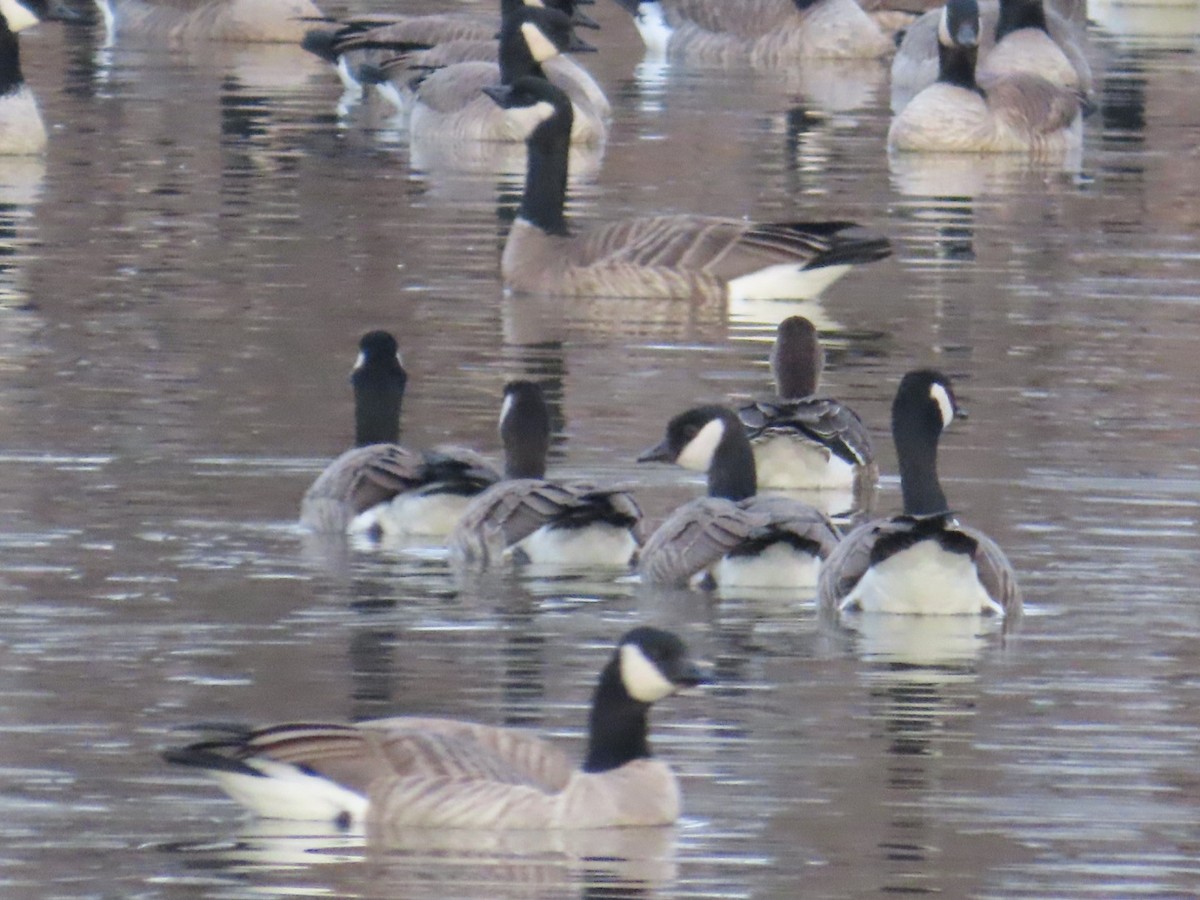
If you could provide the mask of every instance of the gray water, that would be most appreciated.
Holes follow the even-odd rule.
[[[338,114],[334,75],[295,48],[103,48],[98,35],[45,23],[21,42],[25,67],[53,133],[45,161],[0,160],[0,805],[0,895],[7,897],[755,897],[938,893],[944,896],[1170,896],[1200,892],[1200,606],[1200,449],[1200,117],[1194,5],[1164,25],[1129,24],[1132,7],[1107,12],[1120,27],[1176,31],[1149,38],[1092,30],[1102,109],[1089,119],[1082,165],[1064,171],[993,159],[962,166],[890,166],[882,145],[888,122],[885,68],[876,64],[782,76],[648,67],[629,21],[602,1],[601,52],[588,60],[615,102],[614,132],[602,158],[579,160],[570,214],[583,222],[658,209],[788,219],[850,217],[893,237],[896,257],[849,275],[817,303],[732,309],[639,301],[506,298],[497,285],[498,252],[520,188],[521,153],[491,160],[415,147],[370,104]],[[684,473],[632,464],[672,414],[697,401],[737,400],[768,392],[766,355],[775,322],[796,311],[820,323],[830,352],[825,389],[855,405],[882,438],[881,511],[898,507],[894,457],[885,439],[890,395],[904,370],[932,363],[953,374],[971,416],[943,439],[942,472],[953,506],[1006,547],[1027,595],[1028,615],[1008,633],[957,621],[822,622],[809,602],[647,592],[630,581],[492,579],[461,586],[437,551],[309,541],[294,525],[300,494],[352,435],[348,373],[359,333],[380,326],[398,333],[410,373],[403,438],[415,447],[453,441],[496,454],[495,416],[501,383],[519,375],[545,383],[556,413],[555,471],[635,484],[652,521],[701,487]],[[686,816],[675,828],[587,837],[420,834],[387,849],[312,827],[251,821],[201,778],[166,768],[157,755],[187,723],[432,713],[531,726],[578,749],[591,682],[618,634],[643,620],[675,627],[713,668],[714,685],[655,710],[654,747],[682,776]]]

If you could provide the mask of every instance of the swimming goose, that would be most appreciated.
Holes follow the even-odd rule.
[[[854,0],[708,0],[616,0],[635,16],[635,23],[650,53],[718,65],[745,64],[762,67],[777,67],[819,58],[876,58],[890,53],[895,45]]]
[[[505,479],[473,499],[450,536],[451,557],[461,564],[482,568],[510,559],[556,568],[598,567],[628,568],[640,544],[641,511],[633,497],[621,490],[598,488],[589,483],[544,480],[551,431],[549,411],[539,385],[518,379],[505,385],[499,427],[505,453]]]
[[[505,17],[500,33],[497,62],[477,60],[459,63],[432,71],[416,83],[408,128],[414,141],[434,139],[442,140],[523,141],[525,136],[518,126],[484,94],[484,89],[497,83],[508,84],[523,76],[548,77],[541,65],[564,53],[596,50],[578,38],[566,16],[556,10],[522,7]],[[568,93],[573,110],[570,138],[574,144],[601,144],[607,138],[607,124],[588,99],[588,89],[567,76],[558,85]]]
[[[573,113],[570,101],[562,91],[542,78],[524,77],[509,85],[487,88],[487,93],[527,135],[527,168],[523,198],[502,254],[501,273],[508,290],[563,295],[745,300],[813,297],[856,265],[888,257],[891,251],[886,238],[853,233],[858,226],[847,222],[782,223],[764,224],[743,220],[691,215],[661,216],[625,219],[571,236],[564,217],[569,137]]]
[[[1080,92],[1088,105],[1092,92],[1092,72],[1086,56],[1080,45],[1076,28],[1056,12],[1044,8],[1042,0],[983,0],[979,4],[978,55],[978,83],[987,89],[994,79],[1017,74],[1037,75],[1064,89]],[[892,110],[897,113],[924,88],[939,78],[939,32],[943,14],[940,8],[926,13],[907,29],[892,64]]]
[[[899,464],[904,514],[866,523],[849,532],[826,562],[821,574],[819,592],[822,605],[831,610],[918,614],[1020,614],[1022,603],[1013,568],[997,544],[977,529],[961,525],[948,506],[937,476],[937,449],[941,432],[957,417],[962,417],[949,378],[933,370],[915,370],[903,376],[892,407],[892,430]]]
[[[1022,74],[991,78],[986,87],[976,82],[975,66],[978,48],[979,22],[977,0],[950,0],[942,10],[939,31],[939,80],[923,90],[893,118],[888,135],[889,148],[902,151],[948,152],[1028,152],[1038,156],[1052,156],[1078,149],[1082,146],[1081,96],[1034,75]]]
[[[356,446],[334,459],[308,489],[302,501],[300,523],[315,532],[349,532],[373,535],[401,535],[445,536],[454,527],[470,500],[500,478],[480,456],[461,448],[440,448],[419,453],[398,445],[400,411],[407,379],[395,338],[386,331],[371,331],[360,338],[360,353],[351,377],[355,398]]]
[[[652,704],[704,680],[681,639],[671,632],[644,626],[626,632],[600,674],[589,714],[587,751],[581,767],[576,767],[562,750],[526,731],[437,718],[400,717],[347,724],[295,723],[252,729],[226,728],[199,742],[163,753],[166,762],[202,769],[231,796],[261,817],[332,822],[346,829],[365,829],[370,837],[391,828],[574,829],[671,824],[679,817],[681,800],[678,783],[668,764],[652,757],[648,741],[648,714]]]
[[[204,40],[255,43],[296,43],[302,40],[310,20],[322,18],[322,13],[312,0],[156,0],[96,0],[110,36],[124,34],[165,41],[172,45]]]
[[[825,359],[815,327],[805,317],[793,316],[781,322],[770,358],[778,396],[741,407],[737,412],[751,439],[760,487],[777,489],[852,488],[857,484],[873,482],[878,474],[869,433],[859,415],[836,399],[815,396]]]
[[[786,496],[757,496],[754,457],[743,427],[734,411],[718,406],[701,406],[676,416],[669,422],[664,440],[638,457],[638,462],[659,461],[673,462],[687,469],[707,472],[708,496],[689,502],[676,509],[648,539],[639,557],[639,570],[646,582],[681,586],[693,582],[726,590],[741,588],[815,588],[821,565],[837,544],[840,534],[827,517],[811,506]]]
[[[47,134],[34,96],[25,81],[20,67],[18,33],[37,24],[44,19],[60,18],[64,15],[49,7],[45,0],[0,0],[0,156],[14,156],[38,154],[44,150],[47,142]]]

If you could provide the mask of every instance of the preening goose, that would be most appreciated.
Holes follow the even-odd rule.
[[[505,479],[473,499],[449,538],[452,558],[464,565],[483,568],[511,559],[542,567],[565,568],[595,567],[628,568],[640,543],[641,510],[632,496],[620,490],[598,488],[590,483],[547,481],[545,471],[551,431],[548,409],[540,387],[533,382],[517,380],[506,385],[500,419],[500,431],[505,453]]]
[[[816,396],[825,359],[815,327],[806,317],[791,316],[780,323],[771,356],[771,366],[776,385],[777,397],[742,406],[738,411],[753,446],[759,487],[777,489],[843,489],[874,482],[878,473],[869,432],[859,415],[838,400]]]
[[[978,56],[977,82],[986,89],[994,79],[1019,74],[1036,75],[1063,89],[1079,92],[1088,104],[1092,93],[1093,81],[1090,65],[1082,48],[1080,34],[1076,27],[1053,10],[1045,10],[1042,0],[983,0],[979,3]],[[898,112],[923,89],[939,78],[939,33],[943,14],[940,8],[924,14],[908,28],[893,60],[891,78],[893,111]]]
[[[889,148],[902,151],[949,152],[1026,152],[1041,157],[1059,156],[1082,147],[1082,98],[1077,92],[1059,87],[1036,75],[1023,74],[994,77],[985,85],[977,84],[975,68],[978,46],[979,22],[977,0],[950,0],[942,10],[939,31],[939,80],[923,90],[893,118],[888,135]]]
[[[65,14],[50,6],[43,0],[0,0],[0,156],[17,156],[38,154],[44,150],[47,142],[47,133],[34,96],[25,81],[20,66],[18,33],[37,24],[44,19],[65,18]]]
[[[688,502],[674,511],[648,539],[639,557],[639,569],[645,582],[680,586],[694,582],[726,590],[742,588],[779,588],[809,590],[815,588],[822,562],[834,550],[840,535],[826,515],[804,503],[785,496],[758,496],[753,452],[737,415],[722,406],[703,406],[685,412],[671,419],[662,442],[639,456],[638,462],[659,461],[673,462],[691,470],[707,472],[709,496]]]
[[[323,16],[313,0],[96,0],[110,35],[125,34],[177,44],[211,40],[216,41],[254,43],[296,43],[301,41],[309,27],[308,22]]]
[[[402,535],[445,536],[454,527],[472,498],[500,479],[498,474],[478,455],[460,448],[442,448],[418,453],[398,445],[400,412],[407,379],[395,338],[386,331],[371,331],[360,339],[360,353],[351,378],[355,397],[356,446],[331,462],[305,493],[301,506],[301,524],[316,532],[352,532],[373,535]]]
[[[410,133],[414,141],[442,140],[523,141],[525,133],[485,95],[484,89],[498,83],[508,84],[523,76],[547,77],[542,65],[563,53],[590,51],[596,49],[577,37],[567,16],[555,10],[521,7],[504,18],[498,45],[498,62],[474,60],[439,68],[420,79],[415,87],[409,123]],[[570,98],[572,113],[571,142],[583,144],[603,143],[607,135],[607,123],[587,97],[588,90],[570,76],[558,82]]]
[[[852,222],[766,223],[693,215],[668,215],[620,220],[577,235],[569,233],[564,214],[572,107],[565,93],[544,79],[528,77],[486,91],[526,135],[528,158],[523,199],[502,253],[501,270],[506,288],[515,291],[564,295],[726,300],[811,298],[855,266],[890,255],[888,239],[861,233]]]
[[[854,0],[630,0],[616,0],[634,15],[636,25],[650,53],[717,65],[785,66],[819,58],[875,58],[891,53],[894,43]]]
[[[961,413],[949,379],[937,371],[919,369],[903,376],[892,409],[892,430],[899,464],[904,514],[866,523],[849,532],[826,562],[820,577],[820,599],[823,606],[831,610],[915,614],[1019,614],[1023,605],[1013,568],[997,544],[977,529],[961,525],[948,506],[937,475],[937,449],[941,432]]]
[[[672,824],[679,816],[681,803],[679,786],[669,765],[652,757],[648,741],[648,714],[652,704],[703,680],[682,641],[671,632],[641,626],[626,633],[602,671],[592,700],[586,756],[581,767],[575,767],[563,751],[527,732],[446,719],[401,717],[348,724],[296,723],[253,729],[222,729],[201,741],[163,753],[167,762],[205,770],[233,798],[261,817],[333,822],[347,829],[366,829],[368,836],[406,827],[504,829],[579,829]]]

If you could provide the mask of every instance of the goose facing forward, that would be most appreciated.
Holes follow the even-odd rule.
[[[300,523],[315,532],[349,532],[373,535],[409,535],[444,536],[450,532],[472,498],[497,481],[500,476],[477,455],[461,448],[441,448],[421,453],[409,450],[396,443],[399,437],[399,416],[408,378],[394,336],[383,330],[365,333],[359,343],[360,352],[351,377],[355,400],[355,446],[332,461],[303,495]]]
[[[769,67],[800,63],[813,59],[877,58],[892,52],[893,43],[854,0],[640,0],[616,0],[634,15],[635,23],[650,53],[717,65],[746,64]]]
[[[707,497],[691,501],[676,509],[648,539],[639,558],[639,569],[646,582],[682,586],[693,582],[722,589],[758,588],[815,589],[820,568],[838,542],[839,533],[826,516],[807,504],[784,496],[757,496],[754,456],[740,420],[734,412],[721,406],[702,406],[677,415],[668,424],[664,440],[638,457],[639,462],[664,461],[707,474]]]
[[[564,217],[569,141],[573,113],[570,101],[561,90],[544,79],[527,77],[486,90],[525,134],[528,154],[524,193],[502,255],[501,270],[506,288],[513,291],[575,296],[603,296],[719,300],[806,298],[815,296],[856,265],[884,258],[891,253],[887,238],[857,234],[854,223],[834,222],[759,224],[742,220],[690,215],[662,216],[624,219],[572,236]]]
[[[778,396],[741,407],[737,412],[753,444],[759,487],[778,489],[849,488],[874,481],[878,473],[869,431],[856,412],[835,399],[815,397],[824,365],[824,354],[814,325],[804,317],[792,316],[780,323],[770,359]]]
[[[551,434],[549,411],[539,385],[518,379],[505,385],[499,426],[505,453],[505,479],[477,496],[466,509],[450,537],[451,555],[458,563],[482,569],[509,559],[557,569],[586,568],[629,568],[639,547],[641,511],[633,497],[621,490],[598,488],[590,483],[544,479]]]
[[[938,32],[939,48],[939,73],[937,82],[924,89],[895,116],[888,131],[888,146],[894,150],[933,152],[1027,152],[1039,156],[1059,155],[1082,147],[1081,95],[1072,90],[1063,89],[1036,75],[1020,74],[991,79],[985,87],[976,82],[979,23],[977,0],[950,0],[942,11]]]
[[[587,752],[581,767],[575,767],[563,751],[527,732],[446,719],[400,717],[349,724],[295,723],[250,730],[230,729],[163,755],[167,762],[201,769],[214,778],[229,795],[261,817],[332,822],[344,828],[379,833],[394,828],[571,829],[663,825],[678,819],[682,797],[671,767],[650,755],[647,718],[652,704],[704,680],[682,641],[672,633],[643,625],[625,634],[599,676],[589,715]]]
[[[961,525],[949,508],[937,475],[937,449],[941,432],[957,417],[962,417],[949,378],[933,370],[916,370],[903,376],[892,409],[892,430],[899,464],[904,514],[865,523],[846,536],[828,560],[821,574],[819,592],[822,605],[830,610],[915,614],[1020,614],[1022,603],[1013,568],[997,544],[979,530]]]

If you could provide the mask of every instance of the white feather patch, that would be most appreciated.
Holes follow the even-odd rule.
[[[334,821],[346,816],[350,817],[352,826],[362,827],[368,807],[367,798],[328,779],[304,773],[292,765],[261,759],[251,759],[246,763],[262,773],[264,777],[212,770],[208,772],[229,796],[263,818],[316,821]]]
[[[552,117],[556,111],[553,105],[544,101],[540,101],[530,106],[507,108],[506,113],[507,119],[514,125],[519,138],[524,139],[534,132],[538,126]]]
[[[546,526],[540,528],[517,545],[533,566],[557,569],[596,568],[628,568],[638,545],[629,529],[603,524],[597,524],[584,528],[557,528]]]
[[[909,548],[894,554],[882,562],[870,567],[840,605],[841,610],[857,608],[864,612],[929,615],[956,615],[988,613],[1004,615],[1003,607],[991,598],[979,580],[973,560],[964,554],[945,551],[934,540],[922,540]]]
[[[844,265],[832,265],[808,269],[797,263],[783,263],[770,266],[731,280],[728,284],[729,299],[736,302],[762,300],[810,299],[818,295],[848,272],[852,266]]]
[[[725,422],[721,419],[715,418],[707,422],[691,440],[683,447],[676,460],[677,464],[686,469],[699,472],[707,472],[710,466],[717,447],[725,433]]]
[[[798,435],[780,432],[765,435],[751,443],[756,463],[758,486],[763,489],[841,489],[853,486],[858,469],[823,446]]]
[[[0,12],[7,22],[10,31],[14,34],[39,23],[40,19],[29,9],[15,0],[0,0]]]
[[[933,382],[930,388],[930,396],[938,406],[941,416],[943,430],[949,426],[955,417],[955,405],[944,385],[938,382]]]
[[[521,24],[520,29],[531,54],[538,63],[542,63],[559,55],[559,49],[555,45],[536,24],[529,22]]]
[[[712,569],[712,577],[723,594],[740,588],[797,590],[815,593],[820,571],[821,559],[785,543],[781,542],[767,547],[760,553],[753,556],[723,557]]]
[[[635,24],[644,43],[648,55],[665,56],[668,44],[674,29],[668,23],[660,2],[644,2],[639,5],[639,9],[635,16]]]
[[[628,694],[637,701],[651,704],[676,692],[676,686],[666,678],[655,664],[648,659],[636,644],[625,644],[620,647],[619,663],[622,682]]]

